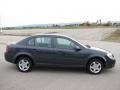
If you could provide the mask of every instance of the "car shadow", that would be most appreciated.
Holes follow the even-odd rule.
[[[47,66],[34,66],[31,72],[33,72],[40,73],[38,72],[49,73],[47,72],[52,73],[69,73],[67,72],[72,73],[86,73],[85,69],[83,68],[67,67],[61,67]],[[5,71],[8,72],[17,72],[15,71],[19,72],[19,69],[18,71],[16,65],[10,64],[8,65],[6,66],[8,67],[4,67]]]
[[[101,74],[110,74],[114,73],[114,70],[112,69],[104,69]]]
[[[49,73],[47,72],[52,73],[72,73],[85,74],[86,72],[85,68],[81,68],[71,67],[60,67],[46,66],[37,66],[33,67],[33,68],[31,72],[37,72],[38,73],[40,72]],[[15,71],[19,72],[17,69],[16,65],[11,65],[13,64],[7,66],[9,67],[6,67],[7,71],[10,71],[17,72]],[[101,74],[109,74],[114,73],[114,70],[110,69],[104,69]]]
[[[84,68],[80,68],[70,67],[58,67],[44,66],[37,66],[35,67],[34,67],[32,71],[37,72],[41,71],[44,72],[58,73],[69,73],[67,72],[72,73],[85,73],[86,72]]]
[[[87,73],[85,68],[69,67],[53,67],[49,66],[51,67],[47,66],[36,66],[38,67],[34,67],[32,71],[37,72],[41,71],[42,72],[58,73],[73,73],[86,74],[93,75],[95,74],[91,74]],[[110,74],[114,72],[114,70],[110,69],[105,69],[100,73],[103,74]]]

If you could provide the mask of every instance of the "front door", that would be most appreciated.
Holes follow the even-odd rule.
[[[53,51],[55,52],[55,56],[54,59],[55,57],[54,62],[55,64],[70,65],[80,65],[78,66],[82,65],[82,61],[85,56],[82,49],[78,51],[75,50],[75,48],[77,45],[71,40],[65,38],[57,37],[59,38],[54,38],[54,50]]]

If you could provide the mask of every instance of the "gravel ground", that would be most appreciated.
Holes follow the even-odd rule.
[[[88,29],[37,29],[33,30],[35,29],[29,30],[5,30],[4,29],[3,34],[10,35],[16,35],[21,36],[25,35],[25,36],[34,34],[43,33],[52,33],[63,34],[71,36],[78,39],[89,40],[101,40],[105,38],[106,37],[107,37],[117,29],[115,28],[92,28]]]

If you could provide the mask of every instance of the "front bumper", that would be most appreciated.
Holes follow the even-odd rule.
[[[111,68],[115,67],[116,60],[115,59],[111,59],[106,56],[106,63],[105,67],[107,68]]]

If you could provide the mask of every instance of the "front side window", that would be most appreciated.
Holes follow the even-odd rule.
[[[55,43],[56,48],[65,49],[74,49],[76,45],[71,41],[67,39],[61,38],[56,38],[56,45]]]

